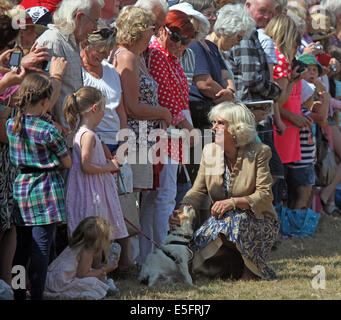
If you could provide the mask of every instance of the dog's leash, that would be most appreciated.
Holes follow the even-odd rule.
[[[177,264],[178,264],[182,261],[180,261],[169,252],[167,251],[163,248],[156,242],[144,233],[141,229],[136,226],[130,221],[125,217],[124,216],[124,220],[133,227],[136,231],[142,235],[148,240],[150,241],[159,249],[168,257]],[[193,251],[188,248],[192,254],[193,256]],[[186,244],[187,246],[187,243]]]
[[[124,220],[133,228],[140,234],[144,236],[147,240],[151,241],[158,249],[162,250],[161,246],[156,242],[144,233],[141,229],[136,226],[130,221],[125,217],[124,216]]]

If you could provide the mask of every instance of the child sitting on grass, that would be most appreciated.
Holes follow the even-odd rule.
[[[107,279],[107,273],[111,272],[117,268],[118,264],[118,259],[113,259],[109,255],[110,247],[114,244],[110,244],[112,227],[109,221],[97,216],[90,216],[81,221],[73,233],[68,246],[49,266],[46,282],[45,292],[45,296],[49,298],[68,299],[91,299],[95,300],[104,298],[109,293],[114,293],[118,291],[111,279]],[[102,258],[104,254],[106,263],[102,264]]]

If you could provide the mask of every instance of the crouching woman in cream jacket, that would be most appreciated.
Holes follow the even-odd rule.
[[[192,270],[194,274],[202,274],[211,277],[251,279],[259,278],[271,280],[276,277],[274,270],[267,264],[266,259],[277,237],[279,229],[279,222],[274,208],[272,204],[273,197],[271,189],[272,180],[269,168],[269,161],[272,155],[269,147],[261,143],[256,142],[256,131],[254,116],[243,103],[225,102],[214,107],[209,114],[209,118],[213,125],[213,130],[215,134],[215,143],[206,145],[203,151],[199,172],[192,189],[186,194],[178,211],[174,211],[170,218],[170,228],[178,224],[177,214],[184,205],[192,205],[198,213],[202,202],[209,195],[212,204],[211,209],[211,215],[193,235],[191,246],[195,253],[192,263]]]

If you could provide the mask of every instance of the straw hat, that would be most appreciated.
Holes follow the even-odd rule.
[[[311,16],[312,19],[311,26],[308,31],[310,36],[313,41],[316,41],[324,39],[329,37],[334,34],[336,32],[335,28],[331,25],[331,21],[329,16],[323,13],[319,12],[315,13],[314,12]]]

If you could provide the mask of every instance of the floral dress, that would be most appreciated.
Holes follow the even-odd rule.
[[[13,183],[15,179],[19,173],[19,169],[14,166],[10,161],[9,152],[9,144],[7,143],[0,142],[0,233],[7,230],[11,228],[11,225],[13,221],[13,214],[17,208],[16,202],[13,197]],[[16,109],[11,108],[9,113],[7,119],[6,118],[7,113],[1,113],[8,108],[3,104],[14,95],[17,90],[18,90],[19,86],[12,86],[14,87],[7,88],[1,93],[0,98],[0,118],[3,123],[9,118],[16,116]],[[0,81],[3,77],[3,74],[0,74]]]
[[[271,280],[276,278],[275,271],[266,263],[266,259],[273,245],[279,230],[279,224],[277,220],[268,216],[264,216],[264,220],[256,219],[254,213],[250,210],[237,208],[236,210],[232,210],[225,212],[224,216],[219,220],[212,216],[194,233],[191,243],[191,247],[194,251],[198,251],[204,248],[211,242],[216,240],[220,234],[224,235],[226,239],[233,243],[241,255],[244,261],[246,260],[252,264],[257,270],[258,275],[267,280]],[[229,186],[231,178],[230,172],[226,164],[224,176],[224,186],[227,197],[229,197]]]

